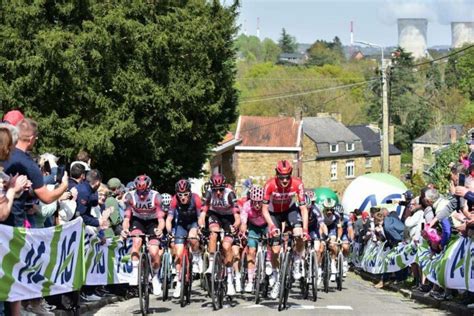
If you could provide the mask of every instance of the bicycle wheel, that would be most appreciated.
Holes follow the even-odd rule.
[[[193,273],[192,269],[193,263],[192,265],[193,259],[191,249],[189,249],[188,263],[188,269],[187,278],[188,286],[186,292],[186,303],[189,304],[190,304],[190,300],[192,287],[193,277]]]
[[[311,253],[310,253],[306,255],[306,257],[303,262],[304,266],[304,270],[305,274],[304,274],[303,278],[300,279],[300,288],[302,292],[303,299],[307,299],[309,295],[309,289],[311,282],[311,263],[312,265]]]
[[[289,288],[287,288],[287,283],[290,283],[287,281],[289,278],[289,274],[291,271],[289,270],[290,260],[290,255],[288,252],[283,255],[283,260],[281,264],[279,265],[281,266],[280,273],[280,283],[279,300],[278,311],[280,311],[286,308],[287,293],[289,293]]]
[[[324,292],[327,293],[329,292],[329,284],[330,276],[331,270],[330,272],[331,260],[330,253],[329,251],[325,251],[323,264],[324,268],[324,272],[323,270],[324,276]]]
[[[146,253],[141,253],[139,262],[138,271],[138,279],[139,277],[138,283],[139,297],[140,307],[142,315],[147,315],[149,306],[149,283],[150,269],[149,264],[148,257]]]
[[[167,251],[163,254],[162,265],[162,272],[161,274],[163,279],[162,283],[163,295],[163,301],[164,301],[168,300],[168,296],[169,292],[171,278],[170,280],[170,268],[171,262],[170,264],[171,257],[168,251]]]
[[[221,279],[222,277],[222,273],[224,268],[221,262],[221,257],[219,252],[215,252],[213,256],[214,261],[212,270],[210,286],[210,291],[213,307],[215,311],[221,308],[221,303],[224,298],[221,298],[222,294],[222,283]]]
[[[313,251],[310,256],[310,258],[311,265],[310,266],[311,272],[310,276],[311,276],[312,297],[312,299],[315,303],[317,300],[318,283],[319,275],[319,268],[317,252]]]
[[[182,257],[181,258],[181,274],[180,279],[181,283],[180,300],[180,306],[183,307],[186,305],[186,293],[188,285],[187,284],[187,277],[189,267],[188,264],[188,257],[186,253],[183,253]]]
[[[242,294],[244,293],[245,281],[247,280],[248,270],[247,253],[245,250],[242,254],[242,257],[240,261],[240,274],[241,292]]]
[[[208,289],[208,281],[205,271],[207,271],[209,264],[209,255],[207,251],[202,254],[203,266],[203,268],[200,275],[200,282],[201,288],[209,294]]]
[[[257,254],[256,261],[256,273],[254,282],[255,286],[255,304],[259,304],[260,300],[261,292],[261,288],[263,285],[264,280],[265,276],[264,268],[265,266],[265,254],[261,251]]]
[[[338,254],[337,261],[337,290],[341,291],[342,290],[343,274],[343,265],[344,257],[342,252],[341,250]]]

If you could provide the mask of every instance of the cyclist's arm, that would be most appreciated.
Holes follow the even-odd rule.
[[[352,241],[353,241],[355,237],[353,226],[351,222],[349,221],[347,225],[348,225],[347,230],[348,236],[351,242]]]
[[[170,233],[172,230],[172,222],[174,218],[174,215],[175,209],[171,208],[168,212],[166,220],[166,222],[165,226],[168,233]]]
[[[158,225],[157,229],[162,233],[165,227],[165,222],[164,218],[165,214],[162,210],[161,207],[161,200],[158,195],[159,194],[156,194],[155,199],[155,210],[158,222]]]
[[[308,232],[308,209],[306,206],[305,201],[304,186],[302,182],[301,181],[298,185],[297,190],[297,198],[300,205],[300,210],[302,218],[303,224],[303,230],[304,232]]]
[[[205,223],[206,215],[209,209],[211,197],[211,194],[208,190],[206,193],[204,205],[202,206],[200,214],[198,221],[198,225],[201,227],[205,227]]]
[[[233,209],[234,223],[234,228],[238,229],[240,225],[240,211],[238,206],[237,201],[235,194],[236,193],[231,192],[228,197],[229,198],[229,202]]]

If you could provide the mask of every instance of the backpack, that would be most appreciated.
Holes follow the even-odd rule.
[[[400,220],[396,214],[393,215],[395,216],[390,215],[384,218],[384,230],[385,236],[388,242],[391,246],[396,246],[399,242],[403,241],[404,231],[404,225],[402,221]]]

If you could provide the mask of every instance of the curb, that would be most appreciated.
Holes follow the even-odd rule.
[[[417,291],[412,291],[393,284],[388,285],[383,287],[383,289],[402,294],[403,296],[414,300],[421,303],[438,309],[445,310],[457,315],[464,316],[471,316],[474,314],[474,310],[469,308],[468,307],[458,303],[450,301],[439,301],[433,298],[426,293],[422,293]],[[380,278],[372,274],[359,270],[354,270],[353,272],[360,277],[365,280],[376,282],[380,281]]]

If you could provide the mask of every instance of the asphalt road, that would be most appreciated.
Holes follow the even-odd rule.
[[[363,280],[353,273],[349,273],[343,284],[342,292],[335,290],[335,283],[331,283],[331,288],[329,293],[318,292],[318,298],[317,302],[302,299],[297,287],[293,289],[289,299],[289,309],[278,313],[278,301],[264,300],[260,305],[255,305],[250,295],[236,295],[231,302],[225,303],[224,308],[218,311],[213,311],[210,299],[203,295],[203,291],[198,286],[198,282],[193,283],[194,287],[191,304],[183,308],[180,307],[176,300],[164,302],[154,296],[150,296],[150,314],[163,315],[233,315],[256,315],[263,316],[290,315],[294,316],[301,315],[314,315],[318,314],[333,315],[450,315],[446,312],[431,308],[414,302],[396,293],[375,289],[371,283]],[[135,298],[130,300],[116,303],[103,307],[92,315],[108,316],[113,315],[140,315],[139,299]]]

